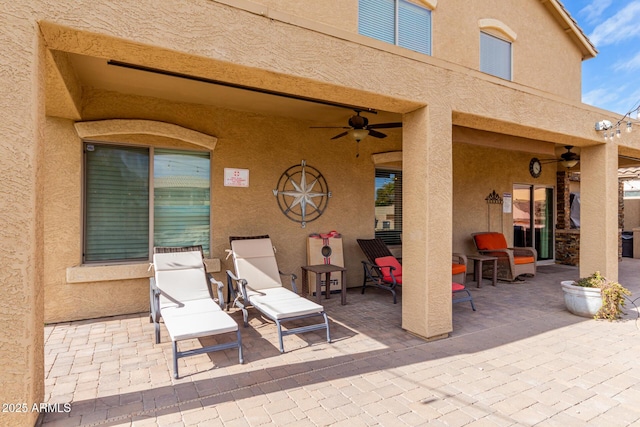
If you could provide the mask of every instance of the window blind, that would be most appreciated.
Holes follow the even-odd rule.
[[[141,259],[148,259],[149,225],[149,152],[146,148],[85,144],[85,232],[84,261],[111,261]]]
[[[395,44],[395,0],[359,0],[358,22],[360,34],[380,40],[391,44]]]
[[[512,58],[511,60],[511,43],[483,32],[480,32],[480,71],[511,81]]]
[[[395,44],[419,52],[430,55],[431,51],[431,11],[407,0],[359,0],[359,33],[388,43]]]
[[[402,170],[376,169],[375,176],[375,189],[376,193],[375,212],[375,236],[381,239],[388,245],[400,245],[402,232]]]
[[[400,0],[398,7],[398,45],[422,53],[431,55],[431,11],[415,4],[404,0]]]
[[[160,149],[155,149],[154,154],[154,246],[181,246],[202,245],[205,255],[209,256],[210,228],[210,158],[209,153]]]

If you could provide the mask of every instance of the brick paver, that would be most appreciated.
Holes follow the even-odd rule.
[[[333,343],[327,345],[321,332],[285,337],[286,354],[279,354],[275,326],[253,311],[248,328],[242,328],[246,364],[238,365],[236,351],[232,350],[179,359],[181,379],[172,378],[172,353],[166,330],[162,327],[162,344],[153,344],[153,328],[146,313],[45,326],[45,402],[71,405],[71,413],[46,413],[42,425],[229,426],[411,426],[428,424],[435,426],[640,426],[640,365],[636,362],[640,349],[638,310],[629,303],[626,317],[621,322],[604,322],[572,316],[564,307],[559,281],[578,278],[577,268],[555,265],[540,267],[536,277],[517,284],[500,283],[496,286],[470,287],[478,311],[473,312],[467,304],[453,305],[453,331],[449,338],[429,343],[401,330],[401,300],[394,306],[388,293],[374,289],[361,296],[359,289],[350,289],[347,306],[341,306],[337,297],[322,301],[331,320]],[[624,258],[620,265],[620,282],[632,290],[632,299],[640,296],[640,260]],[[186,343],[183,348],[213,344],[215,336]],[[231,310],[231,315],[242,325],[242,313]]]

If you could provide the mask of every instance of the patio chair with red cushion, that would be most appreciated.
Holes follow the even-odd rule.
[[[504,234],[495,232],[472,233],[474,243],[479,253],[483,255],[498,257],[498,270],[497,275],[498,279],[513,282],[523,275],[527,275],[534,276],[536,272],[537,252],[533,247],[507,247],[507,243]],[[482,273],[484,277],[491,277],[492,273],[489,269],[485,269]],[[490,265],[485,267],[491,268]]]
[[[395,305],[397,301],[395,288],[402,285],[402,266],[394,256],[390,255],[381,257],[375,259],[375,264],[366,261],[362,261],[364,268],[365,279],[362,292],[363,294],[367,285],[376,287],[388,290],[392,293]],[[471,294],[461,283],[452,283],[453,303],[470,301],[473,311],[476,311]],[[466,296],[460,297],[455,297],[459,293],[466,293]]]
[[[452,276],[453,282],[457,282],[461,284],[465,284],[466,280],[467,270],[467,259],[466,255],[459,253],[452,253]]]
[[[357,239],[357,242],[363,252],[368,259],[368,262],[363,261],[364,277],[362,293],[364,294],[367,285],[374,286],[391,291],[394,297],[394,304],[396,301],[395,287],[402,284],[401,274],[397,274],[401,269],[400,260],[394,257],[382,239],[376,238],[374,239]],[[453,282],[457,282],[464,285],[467,272],[467,258],[464,254],[456,253],[452,253],[452,276]],[[377,274],[373,269],[377,258],[389,257],[394,259],[393,266],[396,267],[396,271],[387,269],[391,274],[387,274],[387,281],[381,284]]]

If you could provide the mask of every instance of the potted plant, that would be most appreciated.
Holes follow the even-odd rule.
[[[564,294],[565,303],[569,311],[574,314],[585,317],[592,317],[596,319],[606,319],[610,321],[619,319],[623,313],[623,308],[625,305],[625,297],[631,295],[630,291],[617,282],[608,280],[599,273],[601,272],[596,272],[590,276],[577,281],[563,281],[561,284]]]

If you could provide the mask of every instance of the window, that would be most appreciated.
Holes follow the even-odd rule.
[[[480,71],[511,81],[512,61],[512,43],[484,32],[480,32]]]
[[[376,169],[375,178],[375,236],[381,239],[388,245],[400,245],[402,232],[402,173],[400,170],[382,169]]]
[[[210,153],[204,152],[184,151],[92,143],[86,143],[85,147],[84,204],[84,262],[95,262],[149,260],[151,246],[172,246],[203,245],[204,254],[209,255],[210,239]]]
[[[363,35],[429,55],[431,54],[431,11],[407,0],[359,0],[359,33]]]

